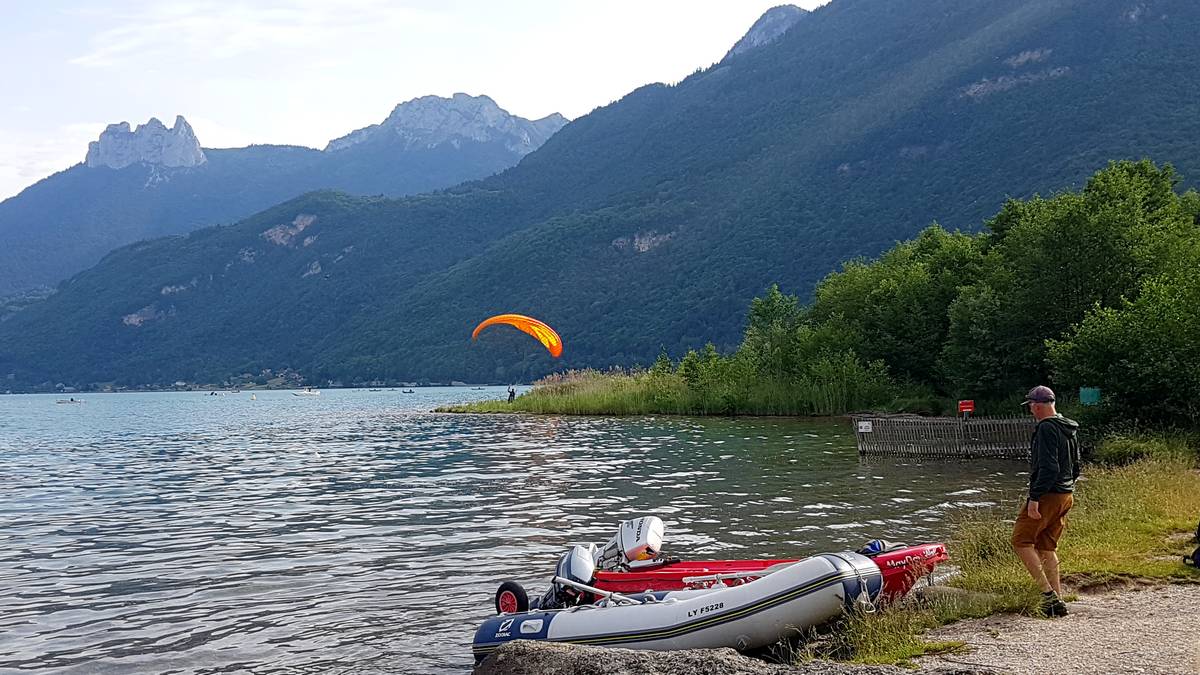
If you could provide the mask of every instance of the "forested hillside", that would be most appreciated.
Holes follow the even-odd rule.
[[[818,281],[849,258],[875,255],[936,221],[949,228],[978,229],[1007,199],[1077,187],[1111,159],[1150,157],[1174,164],[1185,178],[1200,176],[1200,55],[1190,45],[1200,26],[1200,6],[1186,0],[836,0],[806,17],[774,43],[730,58],[673,86],[649,85],[571,124],[517,166],[499,176],[438,193],[395,200],[312,194],[278,206],[243,222],[125,248],[64,285],[59,293],[0,324],[0,372],[29,387],[48,382],[148,384],[178,380],[219,381],[231,375],[291,367],[313,380],[526,380],[555,368],[652,362],[663,346],[674,356],[710,340],[729,348],[741,341],[747,303],[774,282],[806,298]],[[532,314],[555,326],[565,339],[564,358],[559,362],[500,331],[471,344],[469,330],[479,319],[501,310]]]

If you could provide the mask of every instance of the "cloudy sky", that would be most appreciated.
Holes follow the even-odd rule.
[[[140,123],[155,115],[169,125],[177,113],[186,116],[205,147],[236,147],[252,143],[285,143],[322,147],[330,139],[383,119],[395,104],[424,94],[485,93],[514,114],[535,119],[556,111],[574,119],[650,81],[674,82],[720,59],[760,14],[782,0],[610,0],[603,2],[568,0],[109,0],[0,0],[0,200],[83,159],[87,145],[111,122]],[[802,0],[798,4],[810,9],[828,0]]]

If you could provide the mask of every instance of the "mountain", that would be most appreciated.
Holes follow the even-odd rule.
[[[651,362],[663,346],[674,355],[710,340],[722,347],[737,345],[749,300],[774,282],[803,295],[844,260],[876,254],[936,220],[948,227],[977,228],[1008,199],[1074,187],[1111,159],[1151,157],[1192,180],[1200,175],[1200,55],[1189,46],[1200,25],[1200,5],[1184,0],[832,0],[771,41],[700,71],[675,85],[648,85],[571,123],[507,172],[435,193],[395,199],[312,193],[273,207],[241,222],[122,248],[0,324],[0,374],[18,386],[169,383],[178,380],[218,382],[230,376],[291,368],[313,380],[523,380],[558,368]],[[531,314],[555,326],[565,339],[564,357],[553,362],[524,335],[494,328],[472,343],[468,334],[477,321],[500,310]]]
[[[182,116],[177,116],[174,125],[169,129],[156,118],[151,118],[149,122],[132,130],[127,122],[109,125],[97,141],[89,143],[85,164],[89,168],[106,167],[112,169],[122,169],[132,164],[143,163],[165,167],[194,167],[205,163],[206,157],[192,128]]]
[[[510,152],[521,157],[535,150],[566,124],[567,119],[558,113],[533,121],[510,115],[485,96],[473,97],[460,93],[449,99],[433,96],[421,97],[397,106],[383,123],[360,129],[330,142],[326,148],[326,152],[339,152],[372,144],[383,144],[404,151],[420,148],[433,148],[446,144],[459,148],[467,142],[503,144]]]
[[[754,23],[744,37],[737,42],[726,55],[726,59],[776,41],[799,20],[808,14],[808,10],[792,5],[781,5],[768,10]]]
[[[302,147],[259,145],[236,149],[204,149],[184,117],[180,115],[169,129],[156,118],[131,130],[129,123],[112,124],[89,146],[84,163],[45,179],[0,204],[0,296],[51,285],[93,264],[113,248],[143,239],[187,232],[206,225],[231,222],[308,191],[331,188],[355,194],[405,195],[423,192],[490,175],[514,165],[568,122],[557,114],[533,122],[509,114],[488,97],[456,94],[452,98],[422,97],[398,105],[385,121],[331,142],[324,152]]]

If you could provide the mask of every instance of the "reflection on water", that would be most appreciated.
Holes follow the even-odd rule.
[[[655,513],[667,522],[667,550],[694,557],[769,557],[854,547],[873,536],[912,542],[944,537],[948,513],[991,504],[1023,483],[1020,463],[859,462],[847,423],[771,419],[591,418],[438,415],[425,412],[444,402],[503,395],[503,387],[490,390],[434,389],[411,394],[346,390],[303,399],[284,392],[211,396],[196,393],[89,395],[84,405],[57,405],[46,396],[0,396],[0,670],[74,672],[435,672],[470,668],[469,640],[478,621],[490,611],[497,582],[510,577],[541,588],[566,544],[606,540],[620,518]]]

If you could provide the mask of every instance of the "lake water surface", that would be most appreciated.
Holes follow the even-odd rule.
[[[993,503],[1020,490],[1025,478],[1022,463],[920,463],[912,461],[859,461],[848,423],[783,419],[597,418],[444,415],[427,412],[444,403],[503,396],[504,388],[400,391],[328,390],[308,399],[277,391],[214,396],[192,393],[82,395],[83,405],[55,404],[56,396],[0,396],[0,671],[85,673],[452,672],[470,669],[470,636],[492,606],[495,585],[510,577],[543,591],[557,555],[569,544],[606,541],[621,518],[654,513],[666,521],[667,551],[692,557],[780,557],[854,548],[874,536],[913,543],[943,538],[953,514]]]

